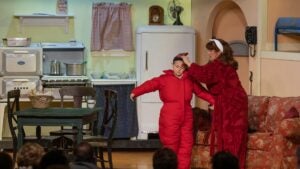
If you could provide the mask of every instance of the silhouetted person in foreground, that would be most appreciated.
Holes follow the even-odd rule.
[[[68,167],[69,166],[69,162],[66,156],[63,151],[59,150],[53,150],[48,152],[42,157],[42,158],[40,162],[40,169],[46,169],[51,166],[54,165],[60,165]]]
[[[8,153],[4,152],[0,152],[0,165],[1,169],[13,169],[13,165],[14,166],[12,158]]]
[[[178,162],[176,153],[171,149],[167,148],[163,148],[156,151],[153,156],[153,169],[177,169],[178,167]]]
[[[17,162],[18,168],[22,168],[24,169],[28,168],[34,169],[38,169],[40,161],[45,152],[43,147],[37,143],[29,142],[27,142],[20,148],[17,154]]]
[[[76,149],[74,151],[74,158],[75,156],[74,162],[70,163],[70,168],[73,169],[98,169],[97,165],[96,164],[96,159],[94,155],[93,147],[87,142],[81,142],[81,143],[77,145]]]
[[[225,151],[218,151],[212,158],[212,169],[239,169],[239,163],[238,158],[230,153],[231,152]]]

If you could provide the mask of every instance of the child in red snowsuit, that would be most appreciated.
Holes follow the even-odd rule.
[[[132,100],[140,95],[158,90],[160,98],[163,103],[160,113],[159,122],[159,134],[160,140],[164,147],[170,148],[177,154],[178,158],[178,169],[190,169],[190,165],[191,155],[193,143],[193,117],[191,105],[192,94],[195,93],[199,97],[207,101],[211,104],[214,104],[214,98],[203,89],[205,88],[200,88],[200,86],[192,81],[187,74],[186,70],[186,66],[183,61],[181,57],[175,57],[173,60],[173,70],[165,70],[163,74],[159,76],[145,82],[133,90],[130,96]]]

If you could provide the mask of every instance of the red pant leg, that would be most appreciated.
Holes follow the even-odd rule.
[[[180,130],[181,136],[180,135],[180,140],[178,152],[178,169],[190,169],[191,158],[193,143],[193,127],[192,123],[193,119],[189,118],[191,119],[186,119],[182,126]]]

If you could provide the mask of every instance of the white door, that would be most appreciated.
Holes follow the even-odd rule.
[[[138,84],[139,85],[148,80],[158,76],[162,74],[163,70],[172,69],[172,63],[173,59],[178,53],[189,52],[189,55],[193,61],[194,60],[195,48],[195,34],[192,32],[146,32],[137,35],[137,57]],[[160,110],[162,104],[159,98],[158,92],[153,92],[142,95],[138,98],[137,103],[137,107],[139,123],[139,139],[147,139],[148,133],[153,133],[158,132],[158,122]]]

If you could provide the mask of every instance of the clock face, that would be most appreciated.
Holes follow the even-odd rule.
[[[155,22],[159,22],[160,17],[158,16],[160,15],[156,14],[152,16],[152,21]]]

